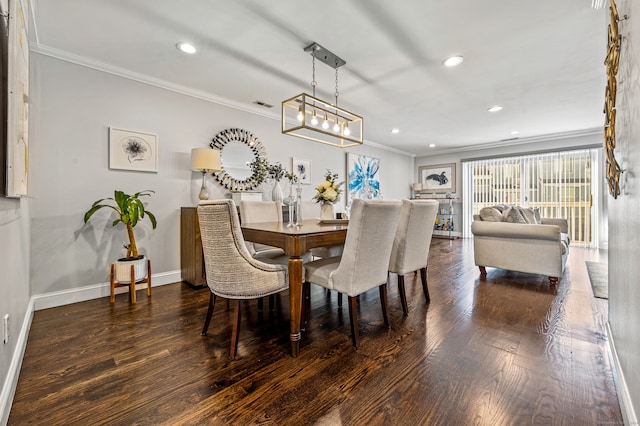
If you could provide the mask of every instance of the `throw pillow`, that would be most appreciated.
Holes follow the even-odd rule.
[[[527,223],[525,219],[520,212],[517,207],[511,207],[506,209],[503,213],[503,220],[504,222],[515,223],[520,223],[525,224]]]
[[[494,222],[500,222],[503,220],[502,215],[502,213],[498,210],[492,207],[484,207],[479,211],[479,215],[480,217],[483,221]]]
[[[532,208],[527,208],[517,207],[517,208],[528,224],[536,224],[538,223],[535,218],[535,215]]]

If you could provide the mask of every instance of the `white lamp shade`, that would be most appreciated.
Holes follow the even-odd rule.
[[[413,190],[416,191],[421,191],[423,190],[423,186],[422,183],[413,183]]]
[[[212,172],[221,170],[221,164],[220,151],[210,148],[195,148],[191,150],[191,168],[195,171],[203,171]]]

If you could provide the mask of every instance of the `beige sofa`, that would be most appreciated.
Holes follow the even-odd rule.
[[[569,251],[568,223],[566,219],[560,219],[540,218],[537,209],[525,209],[515,206],[498,205],[484,208],[474,218],[471,228],[474,238],[474,252],[475,264],[480,267],[481,276],[486,276],[486,266],[529,273],[548,275],[551,285],[555,285],[562,276]]]

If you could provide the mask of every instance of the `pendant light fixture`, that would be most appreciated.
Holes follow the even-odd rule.
[[[282,133],[339,147],[348,147],[363,144],[363,118],[338,106],[338,69],[347,63],[346,62],[315,42],[303,49],[312,55],[312,78],[311,85],[313,95],[303,93],[282,102]],[[317,84],[315,77],[315,66],[316,58],[335,69],[335,104],[317,98],[315,92]]]

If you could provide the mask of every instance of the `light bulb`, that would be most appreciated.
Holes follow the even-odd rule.
[[[333,127],[333,131],[337,133],[340,131],[340,125],[336,122]]]
[[[347,123],[345,123],[343,133],[344,135],[349,136],[350,134],[351,133]]]
[[[297,119],[300,123],[301,122],[303,121],[303,116],[302,107],[301,105],[298,109]]]
[[[311,123],[313,126],[317,126],[318,124],[318,119],[316,115],[316,112],[314,111],[312,116]]]
[[[329,124],[328,119],[326,114],[325,113],[324,120],[321,127],[326,130],[327,129],[329,128]]]

